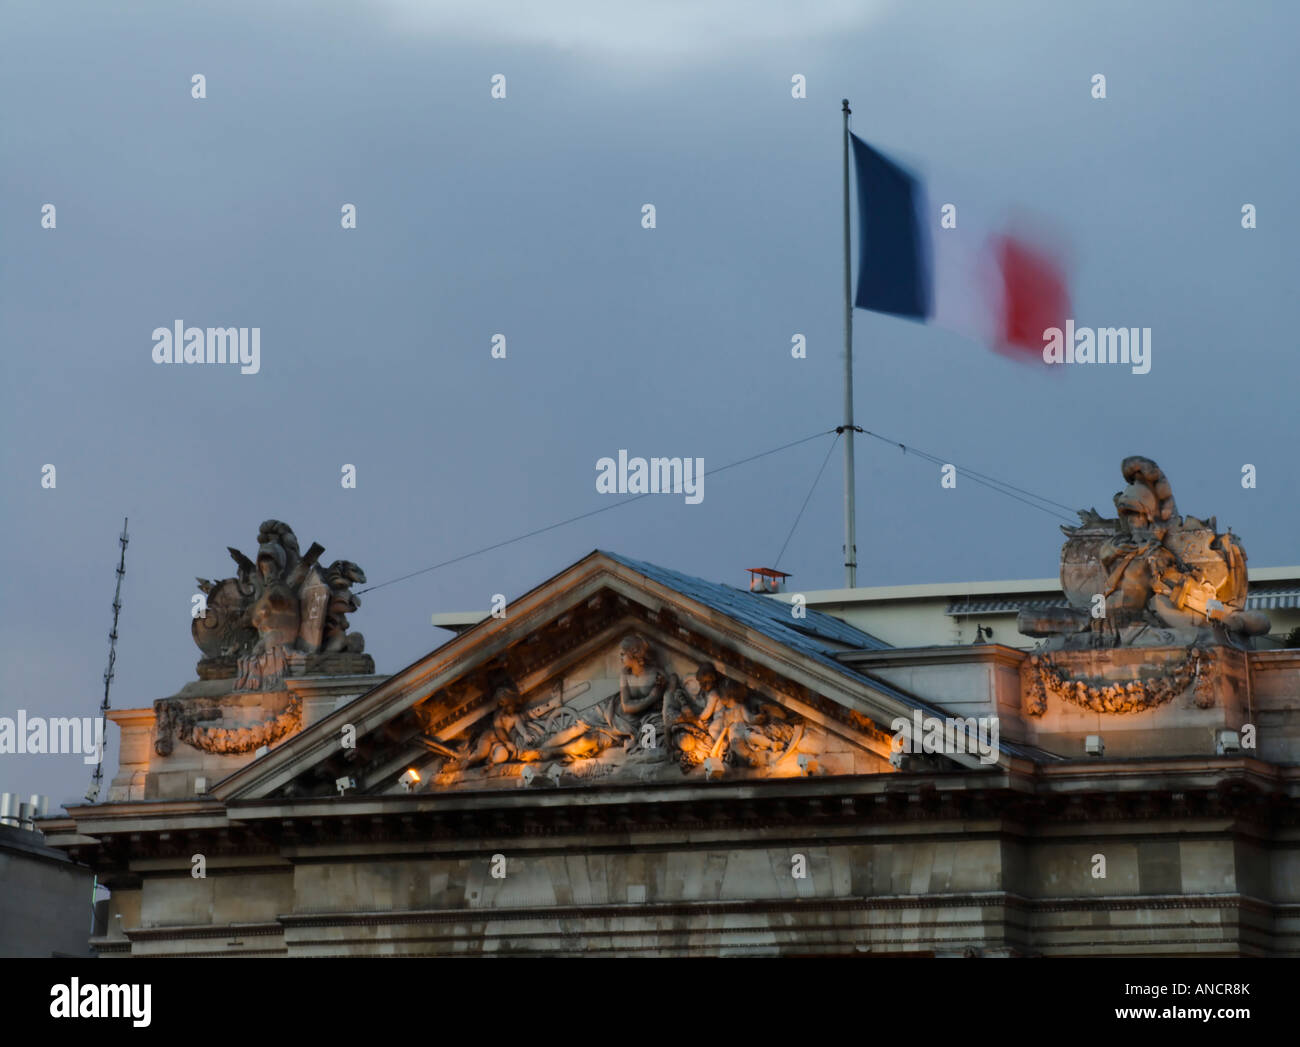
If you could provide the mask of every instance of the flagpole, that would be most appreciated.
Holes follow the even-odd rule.
[[[845,568],[846,588],[856,588],[855,489],[854,460],[854,437],[852,347],[852,317],[850,235],[849,150],[848,118],[851,113],[848,100],[842,99],[843,127],[843,254],[844,286],[844,375],[844,425],[838,429],[845,436],[844,477]]]

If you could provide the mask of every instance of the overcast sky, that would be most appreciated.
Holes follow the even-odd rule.
[[[229,576],[228,544],[254,554],[259,522],[272,517],[364,568],[372,585],[608,503],[595,489],[596,459],[618,453],[703,457],[708,470],[834,427],[842,420],[840,97],[852,99],[854,132],[917,170],[972,228],[1011,209],[1038,216],[1071,250],[1077,323],[1152,328],[1152,370],[1027,367],[937,328],[856,312],[857,424],[1072,506],[1110,509],[1124,455],[1148,454],[1166,469],[1182,512],[1211,515],[1243,537],[1253,567],[1299,563],[1296,287],[1298,9],[1289,3],[787,3],[285,3],[213,4],[7,3],[0,15],[0,334],[4,363],[0,714],[92,715],[101,697],[121,518],[131,518],[113,706],[144,707],[195,677],[189,614],[195,576]],[[737,586],[776,557],[830,444],[828,436],[708,479],[702,504],[657,496],[368,594],[353,620],[383,673],[403,667],[449,638],[428,624],[432,611],[486,609],[493,593],[515,597],[599,546]],[[1055,518],[966,481],[944,491],[936,465],[873,440],[858,440],[859,585],[1053,577],[1062,539]],[[837,449],[780,564],[798,590],[842,585],[842,467]],[[261,328],[261,370],[154,364],[152,330],[184,324]],[[0,756],[0,790],[80,797],[89,776],[79,757]],[[507,335],[507,359],[490,358],[493,334]],[[791,359],[793,334],[807,336],[807,360]],[[356,205],[357,229],[341,229],[340,208]],[[342,465],[357,466],[357,489],[341,488]],[[1257,207],[1257,229],[1240,227],[1245,203]],[[506,99],[490,97],[492,75],[506,76]],[[1258,487],[1242,489],[1243,464],[1257,467]],[[1107,98],[1091,97],[1093,74],[1106,75]],[[806,76],[807,99],[791,98],[793,75]],[[44,204],[56,205],[56,229],[40,227]],[[656,229],[641,228],[643,204],[656,206]],[[56,465],[57,487],[41,488],[43,465]],[[193,75],[206,77],[206,99],[191,97]]]

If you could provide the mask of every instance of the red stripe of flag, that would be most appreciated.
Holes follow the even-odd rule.
[[[1004,235],[994,238],[993,253],[1001,273],[1004,292],[1000,335],[1004,346],[1040,356],[1044,345],[1044,330],[1054,327],[1063,329],[1072,312],[1063,266],[1048,255],[1011,236]]]

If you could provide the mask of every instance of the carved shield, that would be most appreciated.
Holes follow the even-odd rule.
[[[1113,527],[1081,527],[1076,529],[1062,547],[1060,576],[1063,591],[1069,605],[1077,611],[1091,611],[1093,595],[1104,591],[1108,575],[1101,561],[1101,547],[1116,534]]]
[[[330,590],[317,570],[313,568],[301,590],[299,648],[312,654],[320,650],[325,620],[330,594]]]
[[[238,655],[249,652],[258,640],[257,631],[251,627],[246,614],[251,603],[251,596],[241,592],[235,579],[224,579],[208,595],[206,617],[192,619],[192,637],[204,656],[210,658]]]
[[[1238,593],[1229,563],[1221,551],[1210,548],[1217,536],[1210,527],[1171,531],[1165,543],[1189,566],[1215,587],[1218,599],[1226,603],[1244,605],[1245,592]]]

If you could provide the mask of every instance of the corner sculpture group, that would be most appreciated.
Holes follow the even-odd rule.
[[[1041,716],[1050,694],[1097,712],[1138,712],[1191,692],[1197,705],[1207,706],[1215,702],[1210,666],[1227,652],[1247,649],[1250,637],[1269,632],[1268,615],[1247,609],[1247,573],[1245,548],[1231,531],[1218,533],[1216,519],[1179,515],[1169,481],[1155,461],[1140,455],[1123,459],[1121,470],[1127,485],[1112,498],[1118,515],[1107,519],[1092,509],[1080,511],[1081,525],[1061,527],[1067,538],[1061,553],[1061,582],[1067,605],[1046,611],[1022,611],[1018,622],[1021,633],[1046,639],[1026,664],[1031,675],[1026,712]],[[1139,665],[1137,674],[1083,677],[1072,670],[1086,661],[1077,654],[1138,648],[1173,648],[1178,657],[1171,660],[1152,649],[1149,664]],[[1125,660],[1111,655],[1111,665]]]

